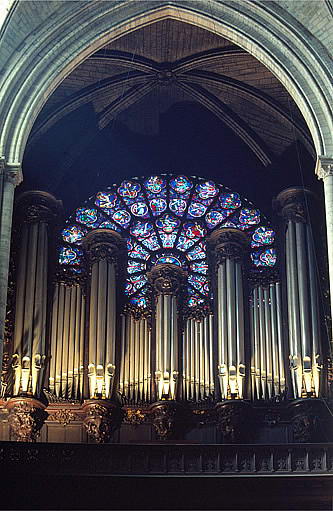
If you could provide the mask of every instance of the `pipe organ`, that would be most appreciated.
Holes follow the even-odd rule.
[[[60,213],[59,203],[49,194],[42,192],[25,193],[18,201],[17,210],[23,214],[17,270],[15,326],[12,349],[12,387],[8,386],[9,397],[30,396],[39,400],[45,379],[48,394],[61,401],[88,402],[89,428],[97,422],[106,423],[110,432],[117,406],[153,406],[162,432],[165,418],[162,405],[157,407],[153,404],[172,401],[174,414],[180,413],[176,403],[205,404],[236,400],[269,400],[288,395],[292,399],[321,396],[322,353],[315,254],[307,208],[308,191],[294,188],[281,192],[274,203],[285,222],[285,231],[281,230],[281,253],[277,259],[272,228],[260,224],[260,211],[243,204],[240,197],[209,181],[195,185],[196,203],[189,205],[186,219],[180,220],[182,212],[161,214],[156,212],[149,221],[144,205],[139,182],[126,181],[115,192],[100,192],[91,206],[77,209],[76,224],[63,229],[62,237],[69,244],[61,249],[61,265],[56,273],[51,271],[50,242],[53,226]],[[168,182],[172,206],[186,208],[181,202],[193,185],[188,178],[181,176]],[[146,192],[155,208],[164,208],[163,179],[154,176],[145,181]],[[187,220],[205,209],[210,208],[205,221]],[[142,219],[132,221],[124,205]],[[221,417],[229,409],[221,407]]]
[[[307,190],[299,188],[291,188],[280,193],[276,199],[280,209],[280,213],[286,223],[286,240],[285,244],[286,262],[287,298],[289,345],[289,355],[292,389],[294,398],[314,395],[319,396],[320,388],[320,374],[322,363],[319,341],[320,336],[318,298],[316,268],[312,233],[308,218],[308,214],[311,197],[311,193]]]

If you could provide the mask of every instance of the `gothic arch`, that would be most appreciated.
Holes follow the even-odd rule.
[[[333,152],[331,103],[333,105],[329,74],[329,58],[317,40],[310,50],[304,28],[281,7],[271,4],[222,2],[211,1],[209,6],[202,0],[190,3],[185,0],[174,2],[163,0],[137,2],[127,0],[116,4],[107,2],[83,4],[75,2],[59,3],[51,16],[41,11],[42,21],[23,41],[15,41],[14,48],[5,47],[4,57],[9,54],[1,87],[2,99],[0,153],[9,164],[17,164],[21,162],[27,139],[36,118],[43,105],[56,87],[80,62],[112,40],[130,31],[165,18],[174,18],[217,33],[242,47],[260,61],[277,76],[297,103],[310,129],[318,156],[323,155],[330,156]],[[4,30],[4,46],[6,46],[6,33],[10,36],[11,25],[17,22],[30,8],[18,3]],[[23,44],[26,49],[23,57],[18,62],[15,50]]]

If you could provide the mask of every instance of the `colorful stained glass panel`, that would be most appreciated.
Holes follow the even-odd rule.
[[[263,251],[252,252],[251,254],[251,258],[255,266],[272,267],[276,264],[277,258],[276,250],[274,248],[270,248]]]
[[[117,202],[117,195],[116,193],[104,192],[98,192],[96,196],[95,203],[97,206],[103,209],[111,209],[115,207]]]
[[[136,223],[131,226],[130,230],[131,234],[135,236],[140,239],[143,238],[150,236],[153,231],[153,224],[150,222],[145,222],[137,221]]]
[[[272,244],[275,240],[275,232],[270,228],[263,226],[261,226],[256,229],[255,230],[252,235],[251,247],[257,247],[259,246]]]
[[[150,236],[150,237],[142,239],[142,243],[149,249],[154,251],[159,249],[160,247],[161,249],[157,236],[155,235]]]
[[[239,216],[239,220],[240,224],[253,225],[257,225],[260,221],[260,211],[256,209],[243,208],[240,212]]]
[[[225,209],[236,209],[240,207],[241,205],[241,201],[240,197],[238,193],[228,192],[224,192],[220,194],[219,199],[222,208]]]
[[[198,202],[192,202],[189,207],[188,212],[188,217],[199,217],[203,216],[206,212],[207,208],[202,204]]]
[[[200,198],[205,199],[213,198],[214,197],[219,193],[219,189],[218,188],[213,181],[206,181],[202,183],[201,183],[196,186],[196,191],[200,197]]]
[[[136,202],[134,203],[133,203],[130,209],[131,209],[131,213],[136,216],[143,217],[147,217],[148,215],[148,208],[145,202]]]
[[[95,227],[98,223],[98,213],[96,209],[92,208],[78,208],[76,211],[76,221],[77,221],[90,227]]]
[[[180,194],[182,194],[190,190],[193,186],[192,182],[186,177],[184,176],[178,176],[173,179],[171,179],[170,183],[170,187],[176,192]]]
[[[76,248],[68,247],[61,247],[59,253],[59,263],[62,265],[69,265],[76,264],[74,265],[80,264],[81,260],[83,254],[82,251]]]
[[[112,219],[124,228],[128,227],[129,223],[130,225],[131,218],[130,214],[125,210],[118,210],[112,215]]]
[[[206,248],[204,244],[205,243],[200,243],[197,245],[186,254],[188,255],[186,255],[189,260],[195,260],[204,259],[206,256]]]
[[[130,274],[145,270],[146,268],[146,264],[130,259],[129,258],[127,269]]]
[[[160,237],[164,248],[173,248],[176,240],[177,235],[175,233],[169,234],[160,233]]]
[[[165,214],[164,216],[157,220],[156,221],[155,223],[159,230],[161,230],[165,233],[169,233],[173,232],[176,228],[178,228],[180,224],[180,220],[176,218],[169,214]]]
[[[150,200],[150,207],[153,214],[153,216],[157,216],[164,212],[166,210],[167,204],[166,200],[161,198],[156,198],[158,199],[154,199]]]
[[[136,198],[141,189],[141,185],[139,183],[128,180],[124,180],[118,188],[118,192],[122,197],[133,198],[131,199]]]
[[[200,273],[206,275],[208,272],[208,265],[207,263],[202,261],[203,262],[195,262],[190,264],[190,268],[192,271]]]
[[[150,192],[156,194],[160,193],[166,186],[166,180],[162,178],[159,176],[151,176],[151,177],[147,179],[144,183],[146,189]]]
[[[73,243],[77,243],[78,242],[84,238],[87,232],[87,230],[76,225],[63,229],[62,233],[62,237],[65,242]]]
[[[169,203],[170,210],[179,216],[182,216],[185,211],[187,206],[187,202],[185,200],[176,198],[177,199],[171,199]]]

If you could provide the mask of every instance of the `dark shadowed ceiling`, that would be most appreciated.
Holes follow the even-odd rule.
[[[295,103],[281,84],[263,65],[242,49],[217,35],[178,20],[164,20],[127,34],[91,56],[71,73],[53,93],[38,116],[29,140],[23,166],[25,181],[23,187],[46,189],[64,201],[65,212],[69,212],[98,188],[121,180],[124,176],[143,175],[153,172],[179,172],[212,177],[244,194],[254,201],[261,199],[261,207],[269,211],[272,196],[284,187],[304,182],[310,186],[316,185],[313,175],[313,147],[308,129]]]

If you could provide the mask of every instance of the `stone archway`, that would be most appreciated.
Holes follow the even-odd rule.
[[[310,46],[306,30],[287,10],[274,3],[235,2],[230,0],[217,1],[185,0],[170,1],[166,0],[125,0],[121,2],[53,2],[51,8],[48,3],[28,2],[17,2],[2,31],[3,49],[1,60],[5,71],[0,82],[0,152],[4,177],[3,188],[1,192],[0,255],[2,259],[0,274],[0,286],[3,291],[0,298],[0,341],[3,337],[13,194],[20,175],[20,166],[26,143],[34,122],[40,110],[54,90],[71,71],[91,54],[125,33],[166,18],[172,18],[201,27],[224,37],[243,48],[260,61],[280,80],[300,108],[312,135],[318,158],[317,174],[324,178],[327,218],[328,246],[333,247],[333,129],[332,115],[333,93],[330,80],[330,62],[328,53],[318,40],[313,38]],[[333,294],[333,248],[328,248],[331,274],[331,297]]]

